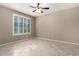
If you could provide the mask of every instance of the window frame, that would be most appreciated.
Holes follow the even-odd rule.
[[[12,32],[14,36],[19,35],[31,34],[31,18],[26,16],[21,15],[17,14],[13,14],[12,21]],[[18,18],[22,17],[23,17],[23,33],[20,33],[19,30],[19,25],[18,28],[18,33],[14,33],[14,16],[18,16]],[[30,20],[30,32],[28,32],[24,33],[24,18],[27,17],[25,18]],[[19,18],[18,21],[18,25],[20,21],[19,22]],[[26,28],[28,29],[28,27]],[[27,31],[28,31],[29,30],[27,30]]]

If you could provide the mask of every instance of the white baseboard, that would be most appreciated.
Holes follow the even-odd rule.
[[[30,38],[25,38],[27,39],[18,40],[6,43],[0,45],[1,46],[2,46],[14,43],[19,41],[23,41],[28,39],[32,39]]]
[[[44,40],[53,41],[63,43],[69,44],[78,45],[79,47],[79,44],[77,43],[70,42],[58,40],[51,39],[42,37],[34,37],[37,38]],[[5,45],[14,43],[19,41],[23,41],[27,39],[21,39],[23,40],[19,40],[11,42],[10,42],[3,44],[0,45],[0,46],[4,46]],[[29,39],[33,39],[31,38],[26,38]]]
[[[65,41],[52,39],[41,37],[36,37],[44,40],[45,40],[58,42],[63,43],[76,45],[79,45],[78,43],[76,43]]]

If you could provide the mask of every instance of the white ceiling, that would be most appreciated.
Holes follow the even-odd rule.
[[[33,16],[38,17],[39,16],[48,14],[58,11],[65,9],[71,8],[74,7],[79,6],[79,4],[77,3],[46,3],[42,4],[43,8],[44,6],[47,7],[47,6],[51,8],[48,10],[44,10],[44,13],[43,14],[39,13],[34,12],[36,13],[32,12],[32,11],[35,9],[28,6],[31,5],[37,6],[36,5],[35,3],[0,3],[0,5],[10,8],[14,10],[16,10],[23,13]]]

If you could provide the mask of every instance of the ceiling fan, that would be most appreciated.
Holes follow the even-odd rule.
[[[49,10],[49,7],[44,7],[40,6],[40,3],[37,3],[35,8],[35,6],[30,6],[28,7],[34,8],[36,9],[31,12],[34,12],[39,11],[40,13],[44,13],[43,9],[44,10]]]

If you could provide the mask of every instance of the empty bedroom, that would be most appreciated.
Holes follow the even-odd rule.
[[[79,56],[79,3],[0,3],[0,56]]]

